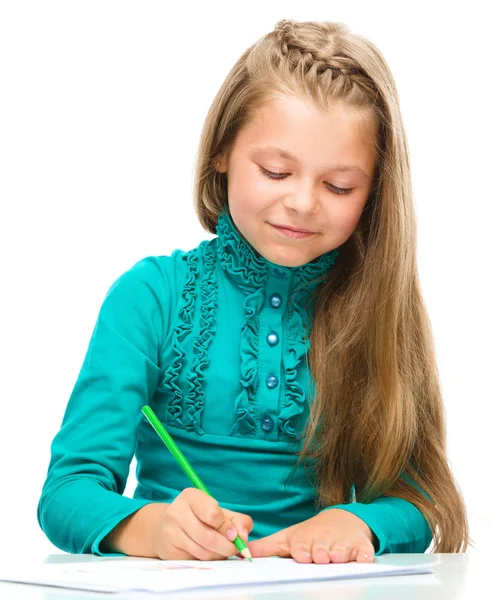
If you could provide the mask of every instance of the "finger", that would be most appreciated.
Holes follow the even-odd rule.
[[[313,559],[312,558],[312,554],[308,547],[303,546],[295,548],[291,551],[291,554],[296,561],[300,563],[312,563]]]
[[[312,540],[308,541],[300,538],[294,538],[291,540],[291,544],[290,548],[292,557],[299,563],[312,563]]]
[[[226,556],[209,550],[194,540],[183,530],[180,538],[176,542],[176,547],[187,554],[191,555],[190,559],[195,559],[204,561],[225,560]]]
[[[284,530],[247,544],[253,558],[258,557],[280,556],[281,557],[292,557],[291,553],[285,532],[288,530]]]
[[[330,561],[336,563],[344,563],[349,561],[353,549],[352,545],[341,542],[335,542],[331,547],[329,551]]]
[[[375,550],[372,545],[362,545],[357,548],[357,552],[356,561],[359,562],[374,562]]]
[[[320,540],[315,540],[311,547],[311,559],[314,563],[319,564],[330,564],[331,560],[329,549],[329,542],[326,543]]]
[[[329,549],[329,541],[321,538],[323,537],[317,538],[314,537],[308,544],[309,560],[317,564],[327,564],[330,562]]]
[[[247,542],[249,534],[251,532],[254,526],[253,519],[248,515],[241,513],[229,510],[224,508],[224,512],[228,515],[232,523],[236,530],[242,538]]]
[[[198,519],[208,526],[218,530],[223,526],[227,518],[226,514],[215,499],[204,492],[195,488],[188,488],[188,503],[192,511]]]
[[[180,548],[174,544],[168,544],[168,556],[174,558],[164,558],[159,555],[159,558],[163,560],[197,560],[197,557],[188,552],[182,548]]]
[[[202,549],[201,553],[201,557],[197,555],[201,560],[213,560],[224,559],[236,553],[237,549],[235,545],[227,539],[226,535],[207,525],[200,520],[190,508],[184,519],[183,530],[195,545]],[[190,548],[195,548],[190,544],[184,548],[191,552]],[[214,556],[214,558],[206,558],[206,556]]]

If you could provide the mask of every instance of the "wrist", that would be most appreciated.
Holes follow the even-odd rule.
[[[168,504],[162,503],[149,503],[127,517],[116,526],[104,539],[101,544],[101,547],[104,552],[117,552],[125,554],[129,556],[136,556],[152,558],[159,558],[156,550],[155,537],[158,526],[158,522]]]

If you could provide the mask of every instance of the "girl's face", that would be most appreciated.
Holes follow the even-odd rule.
[[[224,154],[217,157],[220,163],[217,171],[227,173],[229,210],[237,230],[259,255],[276,264],[296,267],[311,261],[343,244],[353,233],[373,184],[375,157],[367,135],[366,120],[353,115],[340,106],[336,106],[325,116],[314,105],[299,98],[281,96],[263,106],[256,117],[240,131],[228,156]],[[278,229],[277,225],[313,232],[305,237],[293,237]],[[294,156],[295,160],[279,155],[278,148]]]

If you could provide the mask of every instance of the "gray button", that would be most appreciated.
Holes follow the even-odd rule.
[[[267,335],[267,342],[270,346],[274,346],[278,343],[279,339],[278,333],[272,332]]]
[[[281,306],[282,302],[282,298],[280,294],[276,293],[274,293],[270,298],[269,302],[270,302],[271,307],[275,308],[279,308]]]
[[[274,274],[280,277],[282,277],[286,276],[287,272],[288,271],[282,268],[277,267],[275,268],[274,269]]]
[[[261,423],[262,430],[268,433],[273,430],[274,425],[273,421],[270,417],[266,416],[267,417],[264,417]]]
[[[276,387],[278,384],[278,379],[277,377],[273,375],[269,375],[266,380],[266,384],[268,388],[272,389]]]

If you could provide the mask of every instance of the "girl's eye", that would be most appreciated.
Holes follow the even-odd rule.
[[[276,180],[282,180],[286,178],[287,174],[281,173],[274,173],[263,168],[264,167],[259,167],[259,171],[265,176],[271,179]],[[334,186],[331,184],[326,184],[331,192],[335,193],[339,195],[344,195],[351,194],[355,188],[341,188]]]

